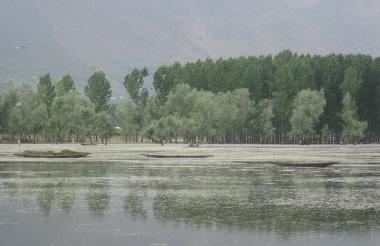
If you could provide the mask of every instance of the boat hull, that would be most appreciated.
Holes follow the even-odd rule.
[[[169,155],[151,154],[144,154],[142,155],[147,157],[154,158],[167,158],[172,159],[195,158],[206,158],[213,157],[213,155]]]
[[[26,151],[19,153],[15,153],[16,156],[26,157],[33,158],[79,158],[88,156],[90,153],[85,152],[65,151],[60,152],[46,151]]]
[[[269,163],[275,164],[279,166],[290,167],[322,167],[320,168],[331,166],[337,164],[336,162],[322,162],[318,163],[308,162],[289,162],[273,161]]]

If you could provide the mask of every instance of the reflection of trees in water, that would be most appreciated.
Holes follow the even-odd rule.
[[[248,172],[248,180],[250,180],[249,185],[249,190],[247,200],[255,207],[259,207],[271,205],[275,203],[280,200],[284,201],[289,200],[293,200],[296,196],[294,178],[294,174],[290,173],[282,173],[281,170],[276,167],[271,169],[267,167],[254,172]]]
[[[49,184],[45,184],[40,187],[41,188],[37,195],[37,202],[42,213],[47,216],[50,214],[50,211],[52,207],[52,203],[54,202],[55,198],[54,192],[53,189],[53,184],[51,183],[47,183]]]
[[[324,182],[335,175],[328,170],[300,169],[289,172],[285,169],[274,167],[234,173],[235,177],[232,181],[241,180],[236,183],[229,183],[229,188],[226,193],[216,192],[206,189],[207,193],[196,189],[201,187],[195,184],[187,187],[195,191],[188,193],[177,193],[161,190],[154,199],[153,204],[154,216],[159,220],[165,222],[189,223],[200,226],[217,226],[247,230],[273,230],[288,235],[300,231],[332,231],[336,230],[355,231],[367,230],[371,228],[380,226],[380,211],[373,209],[358,209],[350,203],[343,207],[337,205],[333,201],[329,203],[330,195],[334,194],[334,189],[341,189],[340,184]],[[228,176],[224,173],[220,173],[215,177]],[[323,206],[327,202],[332,206]]]
[[[35,199],[42,214],[48,216],[54,208],[60,208],[67,216],[75,205],[76,194],[78,190],[83,184],[87,177],[104,177],[109,170],[109,166],[101,166],[101,164],[85,165],[76,165],[56,163],[51,163],[47,165],[43,164],[29,165],[22,166],[22,171],[29,174],[26,178],[22,178],[18,183],[9,181],[0,183],[3,192],[13,198],[17,197],[21,199],[26,198]],[[108,185],[95,183],[90,185],[87,199],[90,210],[97,215],[101,215],[110,202],[110,198]],[[15,171],[13,166],[9,166],[6,170]],[[19,174],[10,172],[11,177]],[[83,177],[83,180],[78,180],[77,177]]]
[[[343,176],[341,172],[337,172],[333,169],[326,169],[326,171],[322,174],[325,181],[325,187],[328,192],[332,191],[332,192],[341,190],[343,187],[343,181],[342,183],[339,179],[343,178]]]
[[[75,203],[76,196],[76,192],[82,181],[78,183],[72,183],[72,180],[80,177],[85,179],[88,177],[101,177],[105,176],[109,169],[109,166],[101,163],[94,163],[83,165],[68,163],[51,163],[47,164],[39,163],[27,163],[29,164],[11,165],[4,165],[0,166],[1,170],[6,172],[0,174],[0,179],[9,179],[14,178],[21,179],[18,183],[9,181],[6,181],[0,184],[0,188],[3,188],[3,192],[13,198],[17,196],[21,198],[27,198],[31,197],[36,200],[40,210],[45,215],[49,215],[52,208],[55,206],[63,210],[64,214],[69,214]]]
[[[292,200],[296,199],[297,191],[297,187],[294,181],[295,177],[295,176],[294,172],[285,172],[283,168],[281,167],[274,167],[271,171],[271,179],[273,186],[273,196],[272,200],[275,204],[277,202],[274,200]],[[270,187],[267,188],[270,189]]]
[[[158,192],[153,202],[153,211],[156,219],[166,222],[182,222],[202,226],[222,226],[250,230],[275,230],[280,232],[289,233],[296,231],[349,230],[355,230],[368,229],[372,225],[380,226],[379,212],[375,210],[344,208],[337,206],[326,207],[320,206],[324,202],[312,200],[317,197],[325,201],[328,200],[325,182],[312,182],[315,177],[324,178],[323,174],[318,171],[313,173],[306,169],[289,172],[285,169],[276,167],[270,168],[266,167],[247,171],[231,170],[210,170],[206,171],[198,169],[194,172],[190,170],[191,175],[182,173],[181,182],[174,185],[169,180],[159,185],[150,185],[149,188],[154,189]],[[196,177],[199,182],[188,183],[187,176]],[[175,190],[195,191],[190,193],[172,192]],[[227,191],[223,195],[218,188]],[[207,175],[208,179],[203,179]]]
[[[58,207],[62,209],[66,215],[68,215],[74,205],[76,196],[75,192],[72,190],[67,190],[64,188],[62,188],[57,191],[57,197],[56,202]]]
[[[2,186],[3,186],[4,193],[5,193],[11,197],[12,198],[13,198],[17,195],[18,191],[18,186],[16,182],[4,182]]]
[[[311,207],[303,207],[279,205],[263,205],[261,207],[251,203],[236,203],[223,197],[180,197],[173,194],[159,194],[154,198],[153,207],[153,211],[156,218],[161,221],[166,222],[179,222],[188,223],[201,226],[221,226],[243,230],[274,230],[282,233],[289,234],[300,231],[331,231],[338,230],[353,231],[368,230],[374,226],[380,226],[380,212],[373,209],[338,209]]]
[[[144,200],[142,196],[141,196],[136,192],[130,192],[124,199],[124,209],[125,213],[133,217],[133,218],[137,218],[145,220],[147,216],[147,212],[144,207]]]
[[[50,183],[40,184],[33,184],[38,189],[37,196],[37,202],[41,212],[48,217],[53,206],[56,205],[63,210],[65,214],[69,214],[75,202],[75,187],[70,184],[66,182],[61,182],[57,183],[51,182]]]
[[[105,176],[110,167],[100,165],[102,164],[84,165],[78,165],[54,163],[55,164],[43,165],[29,165],[24,168],[36,173],[35,180],[24,185],[23,186],[23,193],[29,196],[35,192],[37,203],[41,211],[45,215],[49,215],[51,210],[55,206],[61,209],[66,215],[69,214],[75,204],[76,194],[81,185],[83,185],[83,180],[75,182],[77,177],[100,177]],[[94,214],[102,213],[101,212],[104,201],[102,200],[108,200],[109,204],[109,197],[105,199],[101,187],[100,189],[95,183],[92,187],[90,184],[90,189],[95,191],[93,193],[90,191],[88,198],[89,207],[93,208]],[[101,201],[96,205],[96,200]],[[102,188],[106,187],[101,185]]]
[[[90,211],[93,215],[99,216],[103,216],[106,209],[108,209],[110,205],[111,196],[110,193],[110,188],[107,180],[101,180],[94,183],[89,184],[89,188],[86,199],[88,204],[88,207]]]
[[[323,199],[326,203],[331,202],[337,204],[341,201],[339,200],[345,199],[345,196],[343,192],[344,190],[344,186],[340,179],[344,178],[343,177],[342,173],[327,169],[323,174],[324,180],[325,195]],[[329,204],[324,205],[327,207],[328,205]]]
[[[276,206],[276,204],[288,204],[294,202],[297,198],[298,193],[300,190],[295,181],[295,173],[291,172],[284,172],[284,169],[274,166],[270,168],[266,166],[261,169],[253,172],[249,172],[248,180],[250,180],[248,189],[247,202],[252,210],[257,208],[263,210],[266,214],[266,210],[269,210]]]

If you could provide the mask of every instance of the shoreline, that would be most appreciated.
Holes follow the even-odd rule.
[[[132,163],[137,162],[144,164],[152,163],[157,164],[162,163],[162,160],[149,159],[142,155],[147,154],[180,155],[214,155],[208,160],[221,165],[227,164],[260,163],[266,163],[274,160],[295,161],[332,161],[342,163],[336,166],[345,165],[353,165],[357,164],[366,165],[375,165],[380,164],[380,145],[376,144],[366,145],[277,145],[201,145],[200,148],[190,148],[185,144],[170,144],[163,146],[155,144],[117,144],[103,145],[83,146],[79,144],[22,144],[20,147],[16,144],[0,144],[0,163],[42,162],[46,163],[57,162],[102,162]],[[76,151],[88,152],[92,154],[87,157],[76,159],[55,159],[18,157],[13,154],[27,150],[38,151],[59,151],[63,149],[70,149]],[[180,165],[182,164],[178,159],[174,159],[169,162]],[[205,161],[201,159],[191,161],[197,164],[201,164]]]

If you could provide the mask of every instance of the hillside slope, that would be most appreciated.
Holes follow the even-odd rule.
[[[64,0],[57,1],[46,0],[1,0],[0,5],[0,83],[11,81],[17,82],[24,81],[33,82],[42,73],[51,72],[55,79],[69,71],[83,85],[90,72],[100,69],[105,70],[114,81],[121,81],[124,75],[136,66],[147,66],[154,68],[165,63],[182,62],[209,57],[221,57],[275,53],[283,49],[291,49],[298,52],[323,53],[334,52],[354,53],[359,52],[367,53],[377,56],[380,52],[380,1],[374,0],[295,0],[291,1],[287,0],[197,0],[189,1],[167,0]]]

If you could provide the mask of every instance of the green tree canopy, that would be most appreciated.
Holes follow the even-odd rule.
[[[38,87],[38,94],[47,107],[49,112],[51,112],[50,111],[55,94],[54,86],[51,79],[50,75],[49,73],[40,77]]]
[[[93,105],[88,102],[88,100],[75,91],[72,91],[60,97],[56,97],[53,103],[52,110],[52,115],[49,121],[50,131],[55,136],[61,141],[63,140],[64,136],[84,136],[88,133],[88,129],[92,126],[89,122],[91,118],[94,114],[94,109]]]
[[[105,112],[104,111],[98,113],[94,115],[92,121],[93,121],[94,133],[101,138],[102,142],[103,141],[106,145],[108,141],[112,136],[114,132],[114,127],[111,116]]]
[[[364,137],[364,132],[367,128],[367,122],[363,122],[358,119],[357,111],[357,107],[354,100],[353,99],[350,94],[350,93],[347,92],[343,100],[343,108],[341,114],[341,118],[343,122],[344,127],[342,133],[342,137],[347,141],[351,141],[355,142],[360,139]]]
[[[55,85],[55,92],[57,96],[61,96],[66,94],[71,91],[75,90],[74,82],[72,78],[68,73],[67,75],[63,76],[61,80],[57,81]]]
[[[355,68],[351,66],[345,70],[344,79],[344,80],[340,86],[343,95],[345,95],[349,92],[350,96],[356,99],[358,98],[359,90],[362,84],[363,84],[363,80],[360,77],[358,72]]]
[[[265,136],[270,137],[274,135],[275,128],[274,127],[272,121],[274,117],[272,100],[264,99],[259,102],[257,106],[257,110],[255,113],[256,117],[253,120],[253,124],[255,127],[257,132],[262,134]]]
[[[135,136],[137,136],[144,126],[145,120],[146,115],[144,109],[141,108],[141,106],[137,105],[131,100],[126,100],[117,105],[116,110],[116,115],[118,123],[118,124],[121,128],[124,135]]]
[[[290,120],[291,126],[292,128],[290,134],[297,137],[308,138],[312,136],[315,132],[314,128],[319,121],[319,119],[323,112],[326,102],[323,91],[315,91],[308,89],[300,91],[294,101],[293,106],[292,116]]]
[[[0,105],[0,133],[5,133],[9,131],[9,119],[10,113],[13,107],[17,104],[18,98],[17,92],[15,89],[11,89],[6,96],[5,96]]]
[[[93,73],[88,80],[88,85],[85,86],[85,94],[95,106],[95,111],[98,112],[104,111],[108,109],[108,103],[110,98],[112,94],[111,85],[110,81],[107,79],[105,73],[101,71],[100,71]]]
[[[124,87],[125,87],[130,98],[135,104],[145,106],[147,102],[148,97],[148,93],[147,89],[143,88],[144,84],[144,78],[148,76],[149,74],[147,68],[144,68],[140,70],[139,69],[135,69],[129,74],[124,78],[124,83],[123,81]]]

